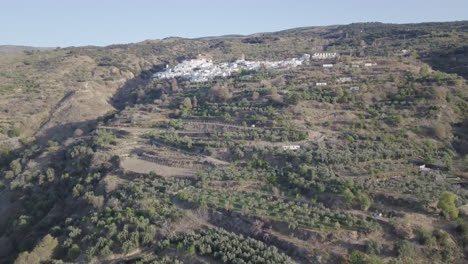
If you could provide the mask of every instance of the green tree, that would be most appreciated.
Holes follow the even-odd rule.
[[[258,100],[259,96],[259,93],[257,92],[253,92],[252,96],[252,100]]]
[[[231,98],[232,96],[232,94],[228,87],[225,86],[218,83],[219,84],[217,84],[210,88],[210,95],[212,99],[216,100],[225,101]]]
[[[55,170],[52,168],[48,168],[46,172],[47,178],[49,182],[53,182],[55,178]]]
[[[14,175],[13,171],[9,170],[7,171],[6,171],[4,175],[5,179],[10,179],[14,178],[15,175]]]
[[[425,65],[426,66],[421,67],[419,71],[419,75],[422,77],[425,77],[429,75],[430,70],[429,66]]]
[[[346,56],[345,59],[346,59],[346,63],[349,64],[351,63],[351,56]]]
[[[187,97],[185,98],[184,99],[181,105],[180,104],[180,108],[185,109],[191,109],[192,107],[191,99]]]
[[[0,146],[0,166],[7,166],[10,161],[12,157],[12,153],[9,148],[4,146]]]
[[[238,146],[234,151],[235,154],[238,159],[240,159],[244,157],[244,153]]]
[[[372,204],[372,200],[367,194],[359,192],[358,197],[357,197],[360,204],[361,209],[365,211],[367,211]]]
[[[379,241],[375,240],[368,240],[366,244],[366,249],[368,254],[375,255],[380,254],[381,251],[383,247],[381,243]]]
[[[108,132],[104,129],[100,129],[97,131],[97,135],[98,136],[94,137],[94,143],[96,146],[105,147],[115,142],[116,138],[116,137],[113,133],[109,132]]]
[[[288,92],[287,99],[287,103],[295,105],[298,104],[301,98],[301,97],[298,93],[294,92],[290,92],[289,94]]]
[[[365,263],[368,264],[382,264],[384,263],[378,256],[374,255],[369,255]]]
[[[450,192],[445,191],[442,196],[439,200],[437,206],[442,212],[446,219],[451,220],[455,219],[458,217],[459,211],[455,205],[456,195]]]
[[[363,253],[357,250],[353,250],[350,256],[350,260],[352,264],[364,264],[366,263],[365,258],[366,260],[366,255]]]
[[[227,111],[225,114],[224,112],[223,119],[226,121],[231,121],[231,116]]]
[[[336,90],[336,95],[341,98],[342,97],[344,96],[344,93],[342,88],[340,87],[339,86]]]
[[[15,176],[21,173],[22,169],[21,162],[20,164],[20,159],[15,159],[17,160],[13,160],[10,164],[10,168],[13,173]]]
[[[271,116],[274,114],[275,110],[273,107],[274,106],[269,105],[266,107],[267,113],[270,117]]]
[[[76,259],[74,258],[78,257],[79,253],[80,253],[80,249],[78,245],[77,244],[73,244],[68,250],[67,255],[70,259]]]
[[[246,98],[242,98],[242,99],[239,103],[239,105],[243,106],[247,106],[249,104],[247,99]]]
[[[192,256],[196,255],[196,254],[195,246],[194,245],[190,245],[187,249],[187,253]]]
[[[354,199],[354,195],[351,190],[347,188],[347,190],[346,188],[343,192],[344,201],[345,199],[346,203],[351,204]]]

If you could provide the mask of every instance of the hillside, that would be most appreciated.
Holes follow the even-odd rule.
[[[54,48],[44,47],[34,47],[26,46],[6,45],[0,45],[0,56],[5,56],[9,55],[18,54],[26,52],[34,52],[48,50],[52,49]]]
[[[369,23],[292,29],[278,32],[193,39],[171,38],[103,47],[73,47],[0,56],[0,263],[205,263],[466,263],[468,239],[468,83],[468,21],[442,23],[402,24]]]

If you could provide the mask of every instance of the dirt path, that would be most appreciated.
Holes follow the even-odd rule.
[[[118,130],[120,130],[130,132],[159,132],[157,131],[162,132],[163,130],[155,128],[146,128],[134,127],[130,127],[116,126],[118,127],[112,126],[99,126],[98,129]]]
[[[195,170],[191,170],[186,168],[179,168],[162,165],[148,161],[136,158],[129,157],[121,160],[121,167],[126,170],[135,172],[140,173],[147,173],[154,172],[159,175],[163,177],[173,177],[178,176],[191,177],[195,177],[197,172]]]

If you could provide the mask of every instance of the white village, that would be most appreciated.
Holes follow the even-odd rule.
[[[217,77],[225,77],[230,76],[235,72],[240,72],[243,70],[253,70],[257,71],[264,67],[267,69],[284,69],[293,68],[309,62],[310,58],[310,54],[303,54],[301,57],[277,61],[248,61],[241,59],[231,63],[224,62],[216,64],[211,61],[213,60],[200,59],[185,60],[173,67],[166,66],[166,70],[161,72],[155,73],[152,77],[159,79],[169,79],[179,77],[194,82],[202,82],[211,80]]]

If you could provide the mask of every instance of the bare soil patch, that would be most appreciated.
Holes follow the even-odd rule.
[[[184,168],[179,168],[166,166],[143,160],[136,158],[130,158],[132,157],[124,159],[121,163],[121,167],[126,170],[135,172],[140,173],[149,173],[153,171],[160,176],[165,177],[186,176],[193,177],[196,175],[196,171]]]

